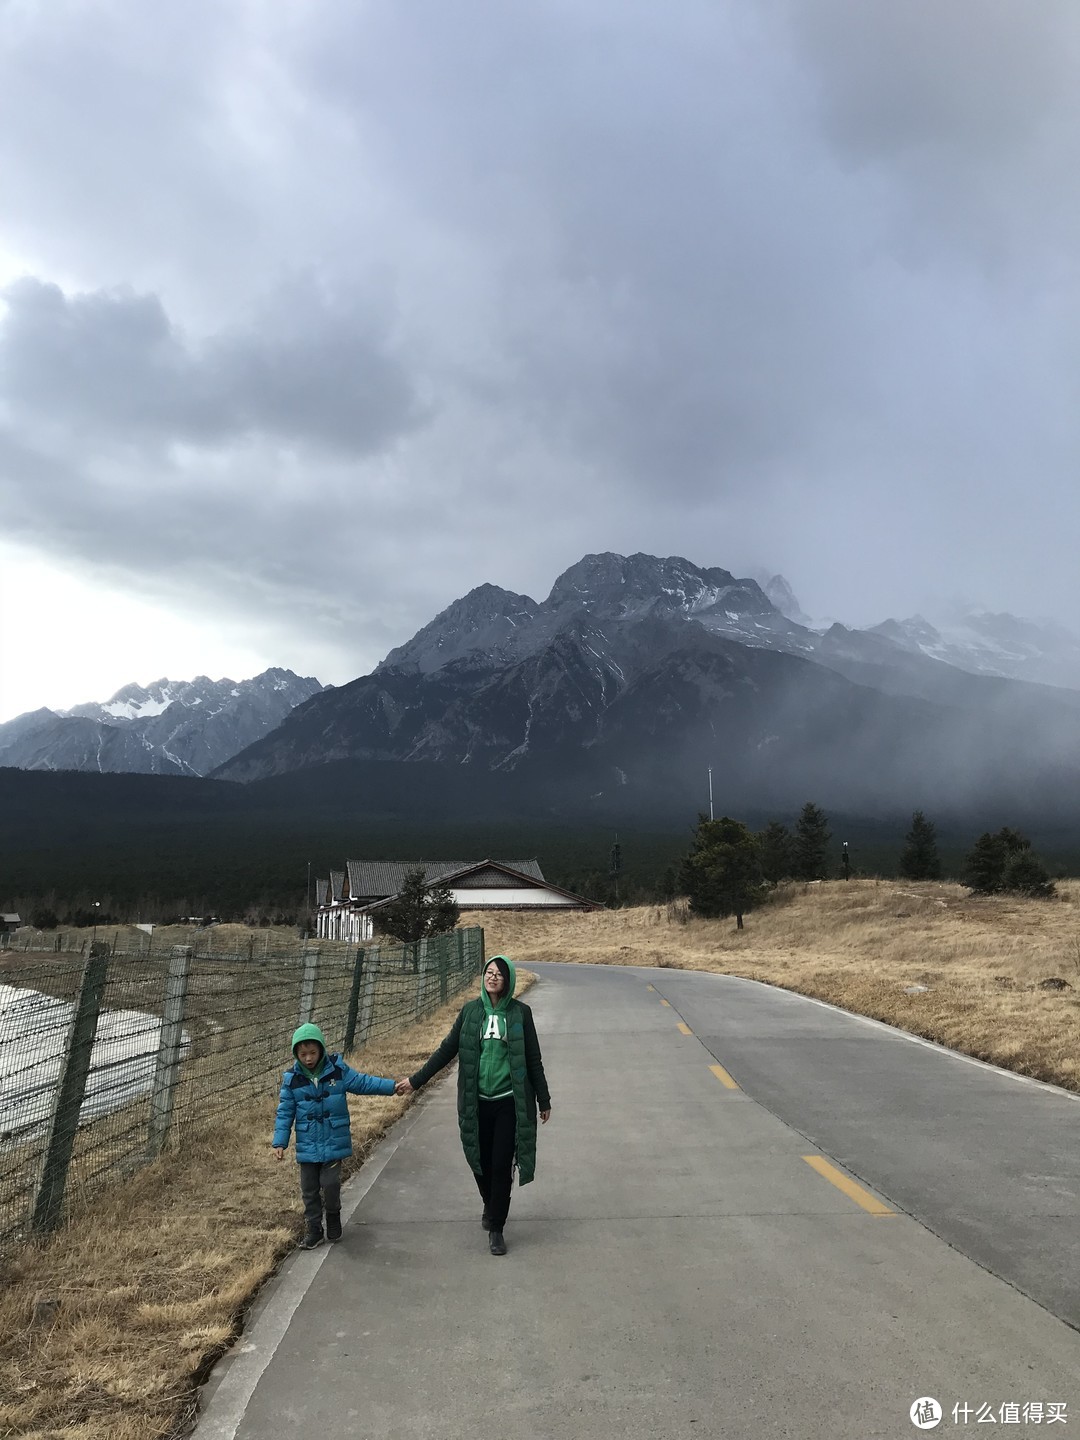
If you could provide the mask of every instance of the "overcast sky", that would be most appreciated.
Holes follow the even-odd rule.
[[[559,573],[591,550],[683,555],[698,564],[784,573],[808,613],[866,625],[956,598],[1080,627],[1080,6],[1069,0],[675,0],[7,0],[0,8],[0,716],[105,697],[129,680],[251,674],[274,663],[339,684],[365,671],[458,596],[486,580],[543,599]]]

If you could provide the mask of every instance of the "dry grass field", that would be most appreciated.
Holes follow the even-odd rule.
[[[1080,1092],[1080,881],[1061,882],[1057,898],[973,897],[961,885],[854,879],[786,887],[767,906],[747,916],[742,932],[732,922],[689,919],[684,905],[544,916],[533,913],[485,917],[487,955],[503,950],[521,964],[545,960],[661,966],[730,973],[781,986],[875,1018],[971,1055]]]
[[[187,1433],[193,1421],[197,1386],[242,1328],[246,1308],[302,1232],[298,1174],[292,1149],[278,1162],[270,1150],[277,1087],[261,1100],[245,1102],[211,1133],[192,1136],[181,1149],[103,1193],[51,1241],[19,1251],[0,1279],[0,1437],[9,1440],[155,1440]],[[428,1020],[366,1047],[353,1063],[369,1073],[398,1077],[416,1070],[446,1032],[462,1001],[460,997]],[[412,1101],[395,1097],[362,1097],[351,1102],[354,1155],[345,1172],[352,1172]],[[288,1061],[287,1035],[282,1035],[282,1069]]]
[[[274,1096],[243,1106],[218,1136],[198,1139],[106,1194],[51,1243],[25,1250],[8,1271],[0,1298],[0,1435],[29,1440],[148,1440],[182,1434],[191,1422],[196,1385],[242,1327],[245,1308],[294,1243],[300,1228],[296,1164],[275,1162],[268,1148]],[[1038,1078],[1080,1091],[1080,882],[1065,882],[1054,901],[972,897],[957,885],[857,880],[788,887],[745,923],[691,920],[683,904],[611,912],[462,917],[485,925],[487,955],[505,950],[521,967],[543,960],[688,968],[741,975],[814,996]],[[407,1074],[428,1054],[456,1011],[457,1000],[425,1024],[369,1046],[357,1062],[371,1073]],[[392,1098],[358,1100],[353,1106],[357,1163],[410,1102]]]

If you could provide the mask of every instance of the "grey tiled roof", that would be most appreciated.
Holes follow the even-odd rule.
[[[482,882],[485,886],[509,882],[496,880],[487,867],[493,865],[502,865],[539,883],[546,882],[536,859],[503,862],[486,860],[454,861],[370,862],[347,861],[351,897],[355,900],[368,900],[396,895],[400,890],[407,872],[422,867],[429,883],[434,883],[445,877],[482,866]]]
[[[340,903],[342,899],[344,880],[345,876],[343,871],[330,871],[330,899],[336,903]]]

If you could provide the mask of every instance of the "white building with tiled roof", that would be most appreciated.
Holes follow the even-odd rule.
[[[321,881],[317,889],[318,902],[317,932],[320,937],[360,943],[371,939],[378,910],[396,897],[408,872],[422,868],[428,886],[447,884],[460,910],[512,909],[516,910],[599,909],[601,905],[546,882],[536,859],[503,862],[487,859],[478,861],[347,862],[345,873],[332,871],[329,881]]]

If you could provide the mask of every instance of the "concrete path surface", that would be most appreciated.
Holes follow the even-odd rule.
[[[345,1237],[339,1245],[293,1256],[267,1289],[243,1337],[209,1382],[195,1440],[290,1440],[345,1436],[387,1440],[579,1440],[714,1440],[865,1440],[915,1435],[928,1426],[914,1402],[933,1398],[944,1412],[937,1432],[985,1434],[988,1424],[1067,1435],[1080,1421],[1080,1101],[774,988],[734,978],[672,971],[545,964],[530,995],[553,1096],[553,1121],[539,1132],[537,1181],[514,1193],[504,1259],[489,1256],[477,1192],[458,1145],[453,1081],[435,1082],[348,1187]]]

